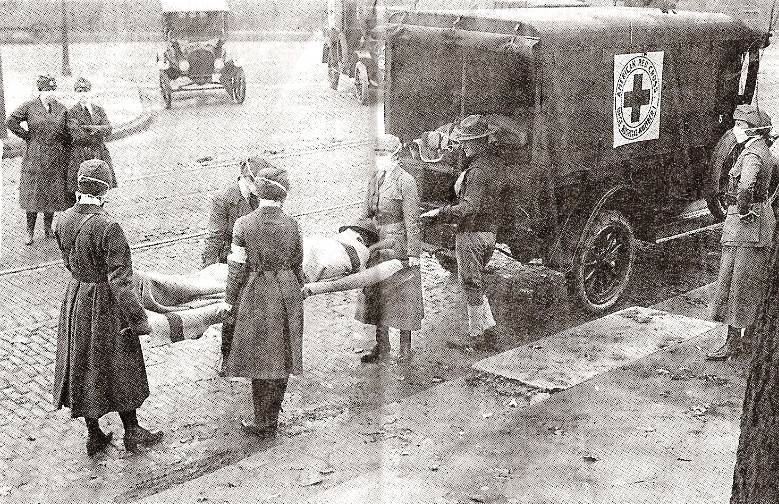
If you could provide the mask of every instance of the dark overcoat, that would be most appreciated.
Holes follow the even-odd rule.
[[[303,300],[301,291],[303,275],[302,271],[303,249],[298,223],[277,207],[262,206],[253,212],[238,219],[235,225],[233,243],[245,251],[245,263],[240,263],[228,258],[229,270],[225,302],[238,306],[233,344],[224,369],[226,375],[260,379],[286,379],[290,374],[301,375],[302,370]]]
[[[72,274],[61,309],[59,321],[53,398],[55,407],[70,407],[72,416],[97,418],[111,411],[127,411],[137,409],[149,395],[149,390],[143,356],[138,334],[147,332],[148,319],[133,289],[130,250],[122,228],[99,206],[77,204],[63,213],[57,221],[55,233],[66,267]],[[129,327],[127,333],[119,331]]]
[[[232,185],[221,190],[213,197],[209,218],[208,231],[204,250],[202,254],[202,263],[203,267],[218,263],[226,263],[232,241],[233,228],[237,219],[250,213],[253,209],[248,201],[243,196],[237,183],[233,183]]]
[[[38,97],[21,105],[7,120],[7,128],[26,142],[26,148],[20,172],[19,191],[19,202],[22,209],[33,212],[55,212],[67,209],[71,203],[66,191],[67,163],[66,147],[69,142],[66,125],[66,107],[57,101],[52,102],[51,114]],[[20,125],[26,122],[26,129]]]
[[[100,159],[106,162],[110,168],[111,178],[110,182],[112,189],[118,186],[113,168],[110,154],[104,140],[111,134],[112,127],[103,108],[93,104],[91,112],[85,105],[78,103],[67,111],[67,126],[71,144],[69,155],[67,182],[67,192],[74,193],[77,189],[77,180],[78,168],[83,161],[91,159]]]

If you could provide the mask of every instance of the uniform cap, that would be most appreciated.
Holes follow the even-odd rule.
[[[753,128],[770,128],[772,124],[770,116],[766,113],[753,105],[744,104],[736,107],[733,116],[734,120],[741,120],[749,124]]]
[[[91,90],[92,86],[91,82],[87,79],[83,77],[79,77],[76,81],[74,85],[74,91],[79,92],[86,92]]]
[[[242,171],[245,166],[248,170],[255,178],[257,176],[260,170],[267,168],[275,168],[274,165],[269,162],[264,158],[259,156],[252,156],[242,162]]]
[[[262,199],[267,199],[277,201],[281,201],[286,198],[290,185],[287,172],[284,168],[270,166],[268,167],[260,168],[256,173],[254,177],[257,188],[257,196]]]
[[[451,138],[455,141],[459,142],[487,137],[493,132],[484,116],[478,114],[465,117],[453,130]]]
[[[104,185],[106,189],[110,188],[112,179],[110,167],[105,161],[98,159],[90,159],[81,163],[78,170],[77,181],[80,185],[83,182],[90,182]]]
[[[36,83],[38,91],[53,91],[57,89],[57,86],[55,78],[47,74],[45,75],[40,75],[37,79]]]

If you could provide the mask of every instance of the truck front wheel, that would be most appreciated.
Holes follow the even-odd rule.
[[[366,65],[362,62],[358,61],[355,65],[354,70],[354,87],[355,96],[361,105],[368,105],[375,101],[376,95],[376,90],[370,84],[368,72]]]
[[[636,247],[632,226],[620,212],[613,210],[601,210],[584,233],[582,246],[574,260],[570,281],[572,290],[587,311],[593,313],[603,312],[615,304],[628,285],[635,257]]]

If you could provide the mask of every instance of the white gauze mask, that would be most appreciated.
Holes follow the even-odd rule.
[[[740,144],[745,142],[749,139],[749,135],[747,133],[745,129],[739,126],[733,126],[732,130],[737,142]]]

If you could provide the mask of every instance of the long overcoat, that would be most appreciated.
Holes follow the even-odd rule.
[[[768,263],[773,244],[776,220],[770,199],[769,191],[775,161],[765,140],[759,137],[748,143],[729,172],[729,184],[727,196],[730,200],[725,221],[723,225],[721,261],[717,284],[711,306],[712,319],[737,328],[749,327],[754,323],[767,279]],[[745,220],[740,216],[750,210],[755,214],[754,218]]]
[[[70,407],[72,416],[97,418],[111,411],[127,411],[137,409],[150,394],[143,356],[138,334],[147,331],[147,317],[132,287],[132,265],[129,247],[121,227],[99,206],[77,204],[63,213],[57,221],[55,233],[66,267],[72,274],[61,309],[59,322],[53,398],[55,407]],[[126,327],[131,331],[119,332]]]
[[[297,222],[278,207],[263,206],[236,221],[233,232],[233,245],[246,253],[243,264],[228,258],[229,272],[226,293],[226,302],[238,306],[232,348],[224,366],[225,375],[261,379],[285,379],[291,374],[302,375],[303,298],[301,291],[303,280],[302,266],[303,258],[302,240]]]
[[[112,127],[103,108],[93,103],[91,112],[85,104],[77,103],[67,111],[67,126],[71,144],[69,156],[66,190],[72,194],[77,190],[77,180],[78,168],[83,161],[91,159],[100,159],[106,162],[110,168],[111,178],[110,183],[112,188],[118,187],[109,151],[104,141],[111,133]]]
[[[377,226],[380,240],[394,239],[395,258],[405,260],[410,256],[419,257],[421,249],[420,202],[416,180],[394,161],[392,166],[385,171],[374,174],[369,182],[362,214],[363,217],[372,218]],[[420,267],[405,267],[391,277],[375,285],[365,288],[358,302],[355,319],[366,324],[405,330],[419,330],[424,316]],[[373,257],[367,266],[373,266],[380,258]]]
[[[66,192],[67,162],[67,154],[66,149],[69,142],[66,124],[67,108],[60,103],[53,101],[50,113],[40,99],[36,98],[23,104],[11,114],[7,121],[7,128],[26,142],[26,148],[20,171],[19,192],[19,202],[22,209],[33,212],[53,212],[65,210],[70,206],[71,202]],[[20,125],[26,122],[26,129]]]

